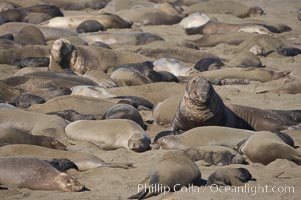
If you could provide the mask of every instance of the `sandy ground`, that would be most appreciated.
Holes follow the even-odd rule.
[[[112,151],[104,151],[88,144],[79,142],[74,145],[68,146],[69,149],[87,152],[96,155],[108,162],[133,162],[136,167],[132,169],[98,168],[83,172],[78,172],[74,170],[67,171],[74,175],[92,191],[77,193],[59,192],[33,191],[26,189],[9,189],[0,191],[0,198],[5,200],[26,199],[36,200],[41,199],[47,200],[58,199],[62,200],[73,199],[91,199],[104,200],[125,199],[137,191],[137,186],[147,175],[153,164],[157,158],[164,154],[165,150],[155,150],[142,153],[131,152],[124,149]],[[301,167],[291,162],[284,160],[278,160],[266,166],[260,164],[238,165],[233,165],[233,167],[244,167],[248,169],[256,180],[246,183],[246,188],[243,192],[227,191],[219,191],[215,188],[194,186],[189,188],[182,188],[182,191],[160,195],[150,198],[150,200],[161,199],[224,199],[272,199],[276,200],[281,199],[300,199],[301,193]],[[278,94],[274,93],[256,94],[254,89],[263,83],[253,82],[250,85],[244,86],[235,85],[231,86],[215,86],[215,88],[222,98],[232,103],[258,107],[268,109],[301,109],[301,94],[292,95],[288,94]],[[246,0],[242,2],[250,6],[259,6],[264,9],[267,14],[262,16],[244,19],[248,21],[256,20],[263,21],[270,23],[281,23],[286,24],[292,28],[292,31],[279,35],[297,45],[301,45],[301,22],[297,20],[296,13],[301,4],[301,2],[296,0]],[[281,70],[289,70],[297,76],[301,76],[301,55],[293,57],[284,57],[276,54],[272,54],[266,57],[259,58],[266,67]],[[187,36],[178,24],[169,26],[148,26],[140,27],[142,30],[158,34],[167,41],[179,42],[186,39],[191,39],[198,38],[198,36]],[[216,47],[200,49],[225,58],[235,56],[232,52],[234,47],[227,45],[217,45]],[[219,21],[232,22],[242,22],[243,20],[230,15],[220,15],[216,14],[209,17],[216,17]],[[1,80],[10,76],[18,69],[5,65],[1,65]],[[202,174],[202,178],[206,180],[210,174],[220,167],[206,167],[197,162]],[[157,132],[167,129],[154,125],[149,125],[148,133],[153,137]],[[290,134],[295,140],[297,146],[301,146],[301,132],[294,132]],[[294,188],[294,192],[289,192],[287,186]],[[66,15],[76,13],[73,11],[66,11]],[[262,191],[261,186],[268,187],[267,191]],[[151,112],[145,114],[151,117]],[[95,12],[88,10],[83,12]],[[275,192],[271,191],[273,186]]]

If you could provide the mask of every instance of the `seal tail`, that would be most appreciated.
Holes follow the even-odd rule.
[[[133,165],[133,163],[107,163],[106,162],[105,167],[115,168],[119,168],[126,169],[135,168]]]
[[[145,189],[138,193],[127,198],[128,199],[136,199],[140,200],[144,198],[148,193],[149,192],[149,188],[145,188]]]

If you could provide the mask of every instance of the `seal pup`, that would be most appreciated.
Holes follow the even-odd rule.
[[[225,185],[234,186],[241,186],[243,185],[250,180],[252,180],[252,176],[250,172],[245,168],[232,168],[228,167],[226,168],[218,169],[208,177],[207,185],[222,186],[227,186]]]
[[[13,102],[11,102],[12,105],[23,108],[27,108],[35,104],[42,104],[46,102],[44,98],[34,95],[28,94],[27,94],[23,94],[15,98]]]
[[[247,156],[249,160],[255,163],[261,163],[267,165],[277,159],[286,159],[294,162],[299,165],[301,165],[301,153],[299,150],[292,147],[287,144],[277,135],[273,133],[265,131],[261,131],[263,132],[258,132],[249,137],[248,139],[238,144],[235,148],[241,153]]]
[[[51,137],[46,136],[32,135],[30,133],[24,132],[24,131],[12,128],[0,128],[0,143],[9,144],[25,144],[36,145],[54,149],[65,150],[67,149],[67,147],[56,139]]]
[[[120,148],[125,148],[137,152],[142,152],[148,149],[151,142],[150,138],[144,130],[135,122],[130,120],[124,119],[109,119],[105,120],[82,120],[71,123],[67,125],[65,129],[65,133],[68,138],[73,140],[86,141],[90,142],[100,148],[104,150],[114,150]]]
[[[145,130],[147,129],[147,125],[145,124],[141,115],[137,109],[131,105],[122,103],[118,103],[107,110],[102,117],[102,119],[126,119],[131,120],[137,123],[138,124]]]
[[[199,126],[223,126],[244,129],[261,131],[263,130],[270,131],[283,130],[290,126],[300,123],[299,119],[290,119],[286,117],[287,113],[283,116],[266,110],[256,109],[258,108],[229,104],[224,104],[222,99],[215,91],[211,83],[205,78],[201,76],[196,76],[190,80],[185,89],[185,93],[183,97],[173,120],[171,124],[170,129],[175,131],[180,130],[184,131]],[[290,112],[301,112],[296,110]]]
[[[79,182],[76,178],[68,174],[59,171],[48,163],[42,160],[36,158],[24,157],[8,157],[4,158],[0,158],[0,170],[1,174],[0,181],[1,184],[9,187],[26,188],[33,190],[58,190],[66,192],[78,192],[87,190],[84,185]]]
[[[220,60],[222,59],[216,58],[204,58],[202,59],[201,59],[195,64],[194,68],[201,72],[204,71],[209,71],[219,69],[223,67],[224,65],[224,63]]]
[[[250,137],[254,133],[253,131],[237,129],[225,127],[213,126],[205,126],[203,127],[198,127],[190,130],[183,133],[179,132],[174,132],[168,133],[171,135],[161,135],[160,133],[155,137],[154,141],[151,146],[154,150],[160,148],[164,149],[185,150],[191,147],[212,145],[219,146],[223,146],[233,148],[240,142]]]
[[[199,146],[190,148],[185,150],[184,154],[191,158],[191,160],[196,161],[194,162],[201,160],[207,162],[209,166],[212,165],[216,165],[221,166],[233,164],[246,164],[246,162],[242,155],[239,154],[239,153],[232,149],[228,147],[211,145],[209,146]]]
[[[38,158],[44,160],[51,161],[54,159],[67,159],[73,162],[77,166],[79,171],[85,171],[96,168],[100,167],[104,167],[119,168],[126,169],[133,168],[133,163],[110,163],[104,161],[100,158],[91,154],[75,151],[70,150],[66,151],[56,149],[52,149],[40,146],[24,144],[11,144],[1,147],[0,148],[0,156],[3,157],[14,156],[33,157]]]
[[[78,33],[85,33],[94,32],[103,31],[105,30],[102,24],[101,25],[98,21],[94,20],[89,20],[85,21],[81,23],[77,26],[76,31]]]
[[[199,169],[196,164],[181,152],[173,151],[172,152],[168,152],[163,155],[152,168],[150,172],[148,177],[144,180],[145,186],[140,192],[128,198],[129,199],[142,199],[150,197],[166,191],[166,190],[171,191],[175,191],[179,190],[184,186],[189,186],[189,184],[195,183],[201,179],[201,173]],[[159,186],[158,190],[153,190],[152,187],[156,187],[154,186]]]

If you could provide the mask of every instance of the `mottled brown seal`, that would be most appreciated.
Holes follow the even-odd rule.
[[[300,110],[291,110],[290,112],[282,113],[277,113],[267,110],[263,110],[251,107],[229,104],[224,104],[222,99],[215,91],[210,82],[205,77],[197,76],[190,80],[186,87],[185,92],[171,125],[170,129],[175,131],[180,130],[184,131],[199,126],[223,126],[260,131],[263,130],[269,131],[282,130],[290,126],[300,123],[300,118],[295,119],[288,116],[292,114],[301,112]]]
[[[144,181],[145,184],[141,191],[138,191],[138,193],[128,198],[131,199],[142,199],[150,197],[158,194],[164,192],[176,191],[180,189],[184,186],[188,186],[189,184],[193,184],[201,179],[201,173],[197,165],[181,152],[173,151],[167,153],[163,155],[153,167],[148,177]],[[157,187],[157,190],[154,190],[154,187]]]
[[[33,190],[58,190],[66,192],[78,192],[82,191],[87,190],[84,185],[79,182],[76,178],[66,173],[61,172],[56,169],[48,163],[42,160],[36,158],[24,157],[7,157],[5,158],[0,158],[0,171],[1,175],[0,180],[1,185],[8,186],[8,187],[27,188]]]
[[[232,149],[228,147],[211,145],[212,146],[199,146],[190,148],[185,150],[184,153],[185,155],[189,156],[192,160],[196,162],[197,161],[202,160],[208,163],[208,165],[216,165],[220,166],[234,164],[244,164],[246,163],[244,158],[238,153]]]
[[[145,151],[149,148],[150,142],[150,138],[147,134],[138,124],[133,121],[125,119],[108,119],[106,120],[82,120],[71,123],[67,125],[65,129],[65,133],[69,139],[83,141],[88,141],[94,144],[98,147],[105,150],[112,150],[120,148],[125,148],[132,151],[141,152]]]

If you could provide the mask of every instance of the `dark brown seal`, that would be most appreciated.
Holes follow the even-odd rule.
[[[274,111],[257,109],[258,108],[237,105],[229,104],[225,105],[222,99],[215,91],[211,83],[205,78],[200,76],[196,76],[190,80],[186,87],[185,92],[171,125],[171,130],[175,131],[180,130],[184,131],[195,127],[204,126],[224,126],[228,127],[252,130],[260,131],[264,130],[269,131],[282,130],[287,128],[287,127],[295,125],[301,122],[300,118],[292,117],[292,115],[296,115],[300,116],[301,110],[292,110],[285,112]]]

